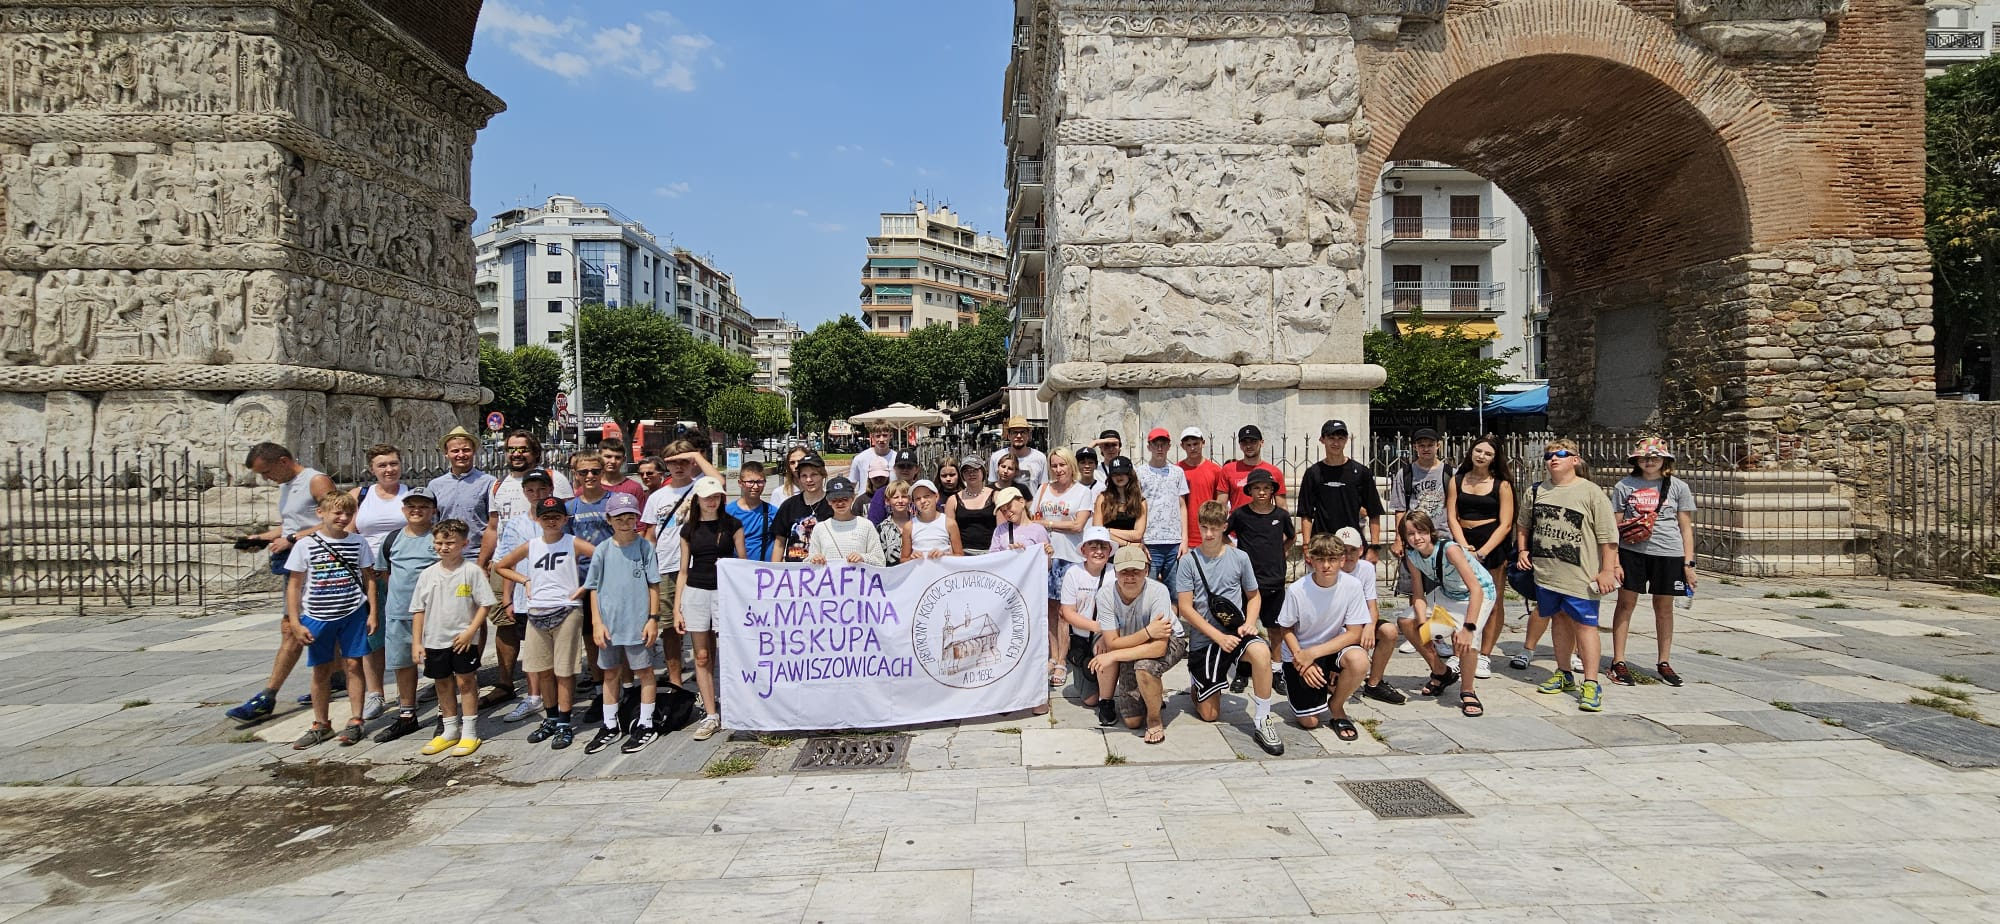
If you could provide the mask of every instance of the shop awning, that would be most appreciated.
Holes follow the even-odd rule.
[[[874,294],[878,296],[890,295],[895,296],[908,296],[912,294],[912,287],[907,285],[879,285],[874,287]]]
[[[1547,414],[1548,386],[1543,385],[1521,392],[1499,395],[1485,406],[1485,415],[1492,416]]]
[[[1442,320],[1434,316],[1426,316],[1419,322],[1407,320],[1396,321],[1399,330],[1404,332],[1421,328],[1440,330],[1454,323],[1469,337],[1490,340],[1499,339],[1500,333],[1495,321],[1482,319]]]

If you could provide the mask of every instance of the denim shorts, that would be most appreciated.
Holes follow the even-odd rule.
[[[385,669],[389,671],[395,671],[419,666],[412,655],[413,633],[413,620],[390,618],[383,621]]]

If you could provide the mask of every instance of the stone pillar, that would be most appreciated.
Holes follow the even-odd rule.
[[[1265,432],[1312,439],[1324,418],[1340,417],[1365,430],[1368,390],[1383,381],[1382,369],[1362,363],[1362,235],[1349,214],[1355,205],[1359,91],[1353,19],[1312,0],[1174,0],[1041,0],[1021,83],[1044,124],[1049,175],[1046,351],[1051,366],[1042,393],[1051,405],[1051,441],[1085,444],[1104,426],[1135,433],[1155,425],[1260,426]]]
[[[475,133],[504,106],[463,72],[463,50],[441,54],[360,0],[213,0],[162,5],[13,0],[0,13],[0,445],[33,451],[186,451],[233,466],[257,440],[279,440],[316,467],[358,471],[360,450],[377,439],[424,447],[456,423],[469,423],[480,395],[470,264],[469,160]],[[458,3],[453,16],[468,34],[478,4]]]

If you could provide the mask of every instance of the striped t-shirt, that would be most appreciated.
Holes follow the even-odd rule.
[[[288,571],[306,575],[302,602],[303,616],[325,621],[333,621],[355,614],[366,602],[360,571],[373,566],[374,559],[366,542],[358,534],[351,533],[339,539],[330,539],[318,534],[304,537],[292,547],[285,566]]]

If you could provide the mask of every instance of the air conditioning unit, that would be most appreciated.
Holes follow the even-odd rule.
[[[1384,191],[1393,193],[1401,192],[1404,188],[1405,184],[1403,179],[1399,177],[1388,177],[1383,179],[1382,184]]]

